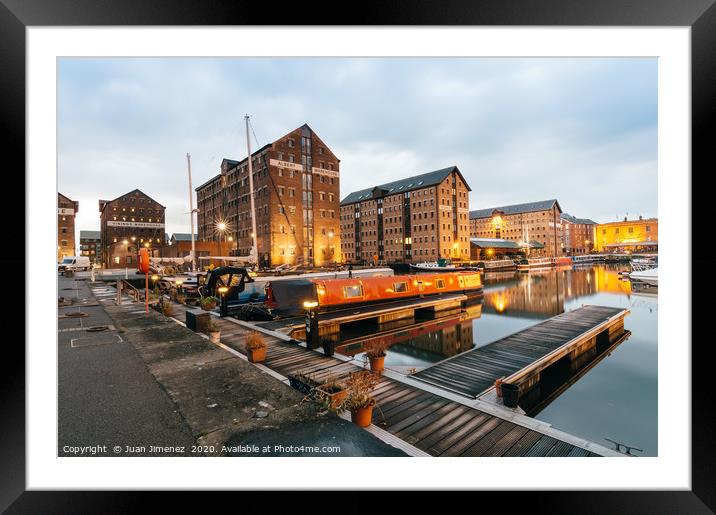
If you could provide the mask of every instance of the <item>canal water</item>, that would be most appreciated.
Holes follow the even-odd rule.
[[[454,312],[440,318],[398,322],[394,325],[375,328],[390,344],[385,361],[386,367],[404,373],[418,371],[448,357],[482,346],[551,317],[587,304],[628,308],[632,313],[625,318],[625,329],[632,331],[627,339],[615,347],[602,349],[576,372],[568,367],[556,367],[542,379],[540,390],[521,400],[521,406],[528,415],[551,424],[556,428],[613,448],[612,440],[643,451],[631,450],[635,456],[654,456],[658,455],[657,408],[657,333],[658,302],[655,288],[638,288],[620,277],[618,272],[628,267],[617,265],[585,265],[571,269],[550,269],[542,271],[487,273],[484,278],[484,299],[463,312]],[[351,335],[350,328],[343,337],[352,342],[336,350],[345,354],[359,356],[365,331]]]

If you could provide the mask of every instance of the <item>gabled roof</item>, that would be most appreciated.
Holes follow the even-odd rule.
[[[519,244],[514,241],[504,239],[488,238],[470,238],[470,243],[475,246],[482,248],[511,248],[516,249],[520,248]]]
[[[351,204],[356,202],[368,200],[372,198],[379,198],[386,195],[409,191],[439,184],[451,173],[455,171],[459,174],[469,191],[472,191],[456,165],[446,168],[414,176],[358,191],[351,193],[341,201],[341,205]]]
[[[561,218],[566,220],[574,224],[575,224],[597,225],[595,224],[597,223],[590,219],[581,218],[577,218],[567,213],[562,213]]]
[[[239,161],[233,160],[234,159],[222,158],[222,165],[225,161],[228,165],[227,170],[231,170],[247,162],[247,157]],[[198,191],[217,179],[221,176],[221,172],[220,174],[215,175],[197,187],[196,186],[195,191]],[[273,141],[272,143],[267,144],[253,152],[252,153],[252,157],[254,157],[261,153],[265,150],[273,145]]]
[[[166,209],[166,207],[160,204],[154,199],[145,193],[140,190],[136,188],[135,189],[121,195],[120,195],[114,199],[109,201],[105,200],[99,200],[99,207],[100,213],[104,208],[109,203],[113,202],[123,197],[131,194],[137,192],[155,202],[162,208]]]
[[[541,201],[527,203],[496,207],[485,209],[470,211],[470,219],[483,218],[488,218],[492,216],[494,211],[501,211],[506,215],[543,211],[552,209],[555,203],[560,212],[562,211],[561,207],[556,199],[550,199]]]
[[[191,233],[173,233],[172,238],[175,241],[191,241]],[[198,236],[196,233],[194,236],[194,240],[198,242]]]
[[[94,239],[99,240],[100,238],[100,231],[80,230],[80,239]]]

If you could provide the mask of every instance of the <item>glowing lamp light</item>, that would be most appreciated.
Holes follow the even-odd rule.
[[[182,286],[183,282],[182,280],[176,280],[175,284],[177,285],[175,286]]]
[[[159,275],[155,274],[151,276],[152,280],[156,282],[159,278]]]
[[[218,230],[220,231],[224,231],[226,228],[227,227],[225,222],[219,222],[217,225]]]
[[[318,302],[316,301],[304,301],[303,303],[303,307],[306,309],[310,309],[314,308],[318,306]]]
[[[126,245],[128,244],[128,240],[123,240],[123,244]]]
[[[217,291],[222,295],[226,294],[229,290],[230,289],[226,286],[222,286],[218,288]]]

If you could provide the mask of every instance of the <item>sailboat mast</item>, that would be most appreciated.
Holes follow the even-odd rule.
[[[258,264],[257,233],[256,218],[253,177],[251,148],[249,133],[249,115],[245,115],[246,132],[248,156],[248,168],[250,196],[251,223],[252,229],[251,237],[252,239],[252,246],[250,254],[255,260],[255,263]]]

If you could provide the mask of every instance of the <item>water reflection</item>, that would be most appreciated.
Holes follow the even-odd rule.
[[[624,319],[629,339],[601,349],[566,368],[556,368],[547,375],[540,389],[524,400],[523,409],[560,429],[608,446],[607,438],[645,450],[640,456],[658,455],[657,406],[657,338],[658,294],[656,288],[644,288],[621,278],[619,272],[627,269],[628,265],[585,265],[571,269],[533,270],[529,272],[499,272],[485,274],[483,304],[469,313],[454,314],[439,320],[409,320],[388,328],[362,329],[343,350],[347,354],[360,355],[365,335],[378,332],[378,337],[388,337],[391,345],[386,357],[386,367],[403,372],[419,370],[448,357],[494,341],[546,319],[585,304],[590,304],[628,308],[632,312]]]

